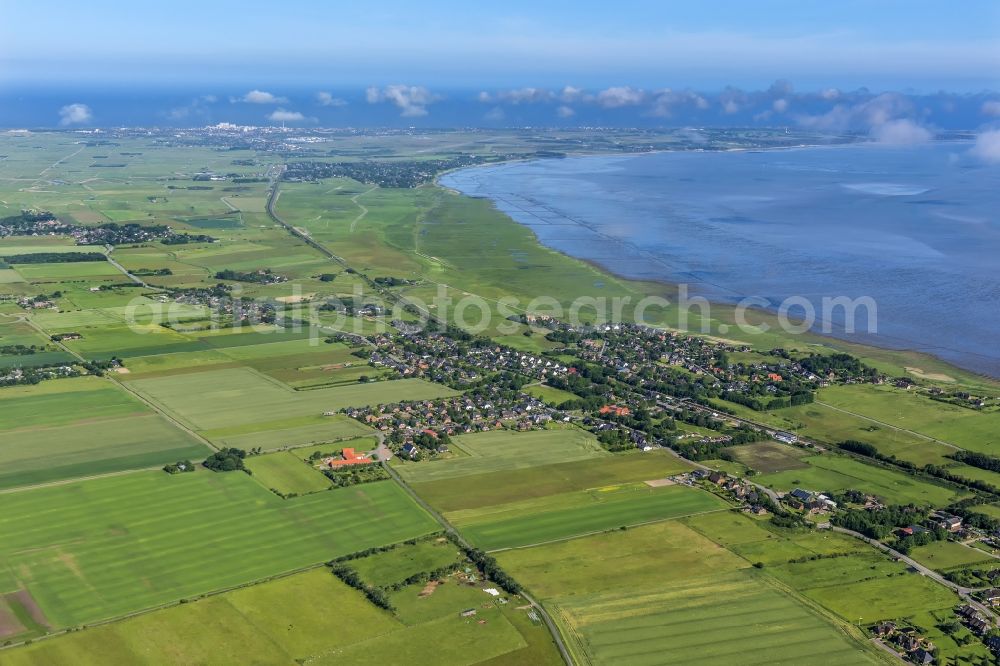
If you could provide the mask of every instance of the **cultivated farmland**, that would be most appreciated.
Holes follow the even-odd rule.
[[[546,464],[593,458],[609,457],[592,435],[576,428],[562,428],[550,430],[519,433],[496,431],[456,437],[453,441],[454,447],[468,456],[424,463],[400,464],[397,468],[401,476],[409,481],[424,482],[476,474],[507,472]]]
[[[274,453],[251,457],[246,460],[245,465],[253,474],[254,479],[266,488],[275,490],[284,495],[294,494],[299,495],[324,490],[330,487],[330,482],[322,473],[290,452],[278,452]]]
[[[354,405],[359,406],[410,399],[425,399],[455,394],[450,389],[420,380],[410,379],[300,392],[294,391],[272,379],[247,368],[220,369],[176,376],[137,380],[130,383],[134,388],[182,421],[199,430],[217,429],[289,418],[316,415]]]
[[[111,382],[93,377],[81,377],[31,386],[6,388],[0,395],[0,488],[159,465],[181,459],[204,457],[210,450],[181,429],[177,428]]]
[[[744,664],[795,663],[823,654],[823,663],[840,664],[874,663],[855,641],[807,603],[756,574],[749,564],[675,521],[667,522],[537,547],[499,553],[500,562],[553,609],[580,662],[598,664],[670,664],[738,662]],[[627,589],[618,585],[621,579],[630,581]]]
[[[639,483],[614,486],[552,496],[484,508],[452,512],[445,515],[476,545],[487,550],[520,547],[625,526],[701,513],[729,509],[728,505],[715,496],[703,491],[682,486],[671,486],[655,488]]]
[[[203,470],[172,476],[159,472],[147,472],[0,495],[0,531],[6,536],[0,544],[0,580],[8,582],[4,593],[24,588],[38,604],[47,625],[54,628],[77,625],[311,565],[350,552],[407,539],[432,531],[437,525],[394,484],[385,482],[282,500],[242,473],[218,474]]]

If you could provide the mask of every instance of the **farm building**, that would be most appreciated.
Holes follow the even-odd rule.
[[[330,468],[335,468],[352,465],[363,464],[370,464],[375,462],[365,454],[356,452],[354,448],[344,448],[342,451],[342,459],[332,458],[328,458],[324,460],[324,465]]]

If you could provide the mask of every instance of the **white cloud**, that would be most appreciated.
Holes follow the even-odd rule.
[[[245,94],[242,98],[231,98],[231,102],[240,102],[256,104],[279,104],[288,102],[287,98],[277,96],[269,92],[254,89]]]
[[[840,91],[836,88],[831,88],[823,89],[820,93],[820,97],[825,100],[832,101],[838,99],[841,95]]]
[[[787,99],[783,98],[774,101],[772,105],[773,110],[778,113],[784,113],[789,108],[789,103]]]
[[[204,95],[193,99],[188,105],[173,108],[166,112],[166,117],[171,120],[179,121],[194,117],[203,118],[208,114],[207,106],[216,103],[218,98],[214,95]]]
[[[427,115],[427,106],[442,98],[422,86],[409,86],[396,84],[380,88],[373,86],[366,89],[366,99],[369,104],[374,104],[384,102],[390,102],[401,110],[401,117],[417,117]]]
[[[565,105],[561,105],[556,109],[556,113],[559,118],[567,119],[572,117],[575,115],[575,111],[570,107]]]
[[[881,143],[897,145],[907,145],[926,142],[932,138],[932,133],[914,121],[907,119],[896,119],[874,125],[870,132],[871,136]]]
[[[583,99],[584,95],[582,89],[568,85],[564,87],[559,96],[560,100],[565,103],[571,103]]]
[[[912,99],[898,93],[883,93],[868,99],[861,99],[853,103],[838,103],[827,113],[816,115],[802,115],[795,118],[802,126],[823,131],[866,131],[878,140],[894,143],[908,143],[924,141],[931,137],[930,132],[911,119],[917,115]]]
[[[984,102],[981,108],[981,114],[993,116],[1000,116],[1000,100],[990,100],[985,102]]]
[[[726,114],[734,114],[739,112],[747,101],[747,94],[740,90],[732,87],[726,87],[719,96],[719,101],[723,109]]]
[[[282,108],[278,108],[266,117],[273,122],[300,122],[305,120],[305,116],[299,112],[287,110]]]
[[[669,117],[674,107],[689,105],[701,110],[706,110],[709,106],[708,101],[700,95],[692,91],[673,91],[669,89],[662,89],[654,92],[652,108],[649,115],[660,117]]]
[[[551,100],[554,96],[553,93],[545,89],[529,87],[512,90],[501,93],[500,98],[513,104],[546,102]]]
[[[489,103],[528,104],[549,102],[556,98],[556,94],[546,89],[530,87],[500,91],[493,94],[485,91],[479,93],[477,97],[478,101],[484,103]]]
[[[767,92],[771,95],[777,97],[782,97],[790,95],[792,93],[793,87],[790,81],[784,79],[780,79],[771,84]]]
[[[347,101],[340,98],[335,97],[329,92],[319,91],[316,95],[317,102],[321,105],[327,107],[340,107],[348,105]]]
[[[645,98],[645,92],[640,89],[635,89],[629,86],[621,86],[617,87],[611,87],[598,93],[596,99],[598,104],[603,107],[610,109],[637,105],[643,102]]]
[[[86,123],[92,119],[92,113],[90,107],[81,103],[73,103],[60,108],[59,112],[60,118],[60,125],[65,126]]]
[[[1000,130],[988,130],[977,135],[975,143],[973,147],[970,151],[972,155],[985,162],[992,163],[1000,163]]]
[[[505,114],[504,110],[500,107],[494,107],[488,112],[484,115],[484,119],[489,121],[496,122],[501,121],[505,118]]]

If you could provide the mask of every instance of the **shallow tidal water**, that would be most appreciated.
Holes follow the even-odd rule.
[[[827,312],[833,335],[879,346],[924,351],[971,370],[1000,378],[1000,165],[981,162],[970,152],[971,142],[950,141],[903,147],[863,144],[763,151],[683,152],[548,159],[468,169],[443,176],[442,184],[472,196],[491,198],[498,208],[534,231],[542,243],[567,254],[596,263],[623,277],[690,284],[691,291],[717,301],[736,302],[745,297],[764,299],[773,309],[791,295],[807,298],[822,321],[822,297],[871,297],[877,303],[877,329],[869,334],[864,315],[856,322],[859,332],[846,333],[842,311]]]

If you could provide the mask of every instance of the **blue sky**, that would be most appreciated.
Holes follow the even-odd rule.
[[[411,2],[345,3],[286,0],[282,2],[173,0],[165,3],[127,3],[102,0],[74,3],[37,0],[5,4],[0,32],[0,84],[76,83],[178,85],[209,84],[361,86],[397,83],[456,88],[571,85],[587,87],[631,86],[718,89],[728,84],[761,89],[780,77],[794,81],[797,89],[852,88],[973,91],[1000,88],[1000,1],[980,0],[946,3],[936,0],[703,0],[699,2],[508,1],[482,6],[468,2]]]

